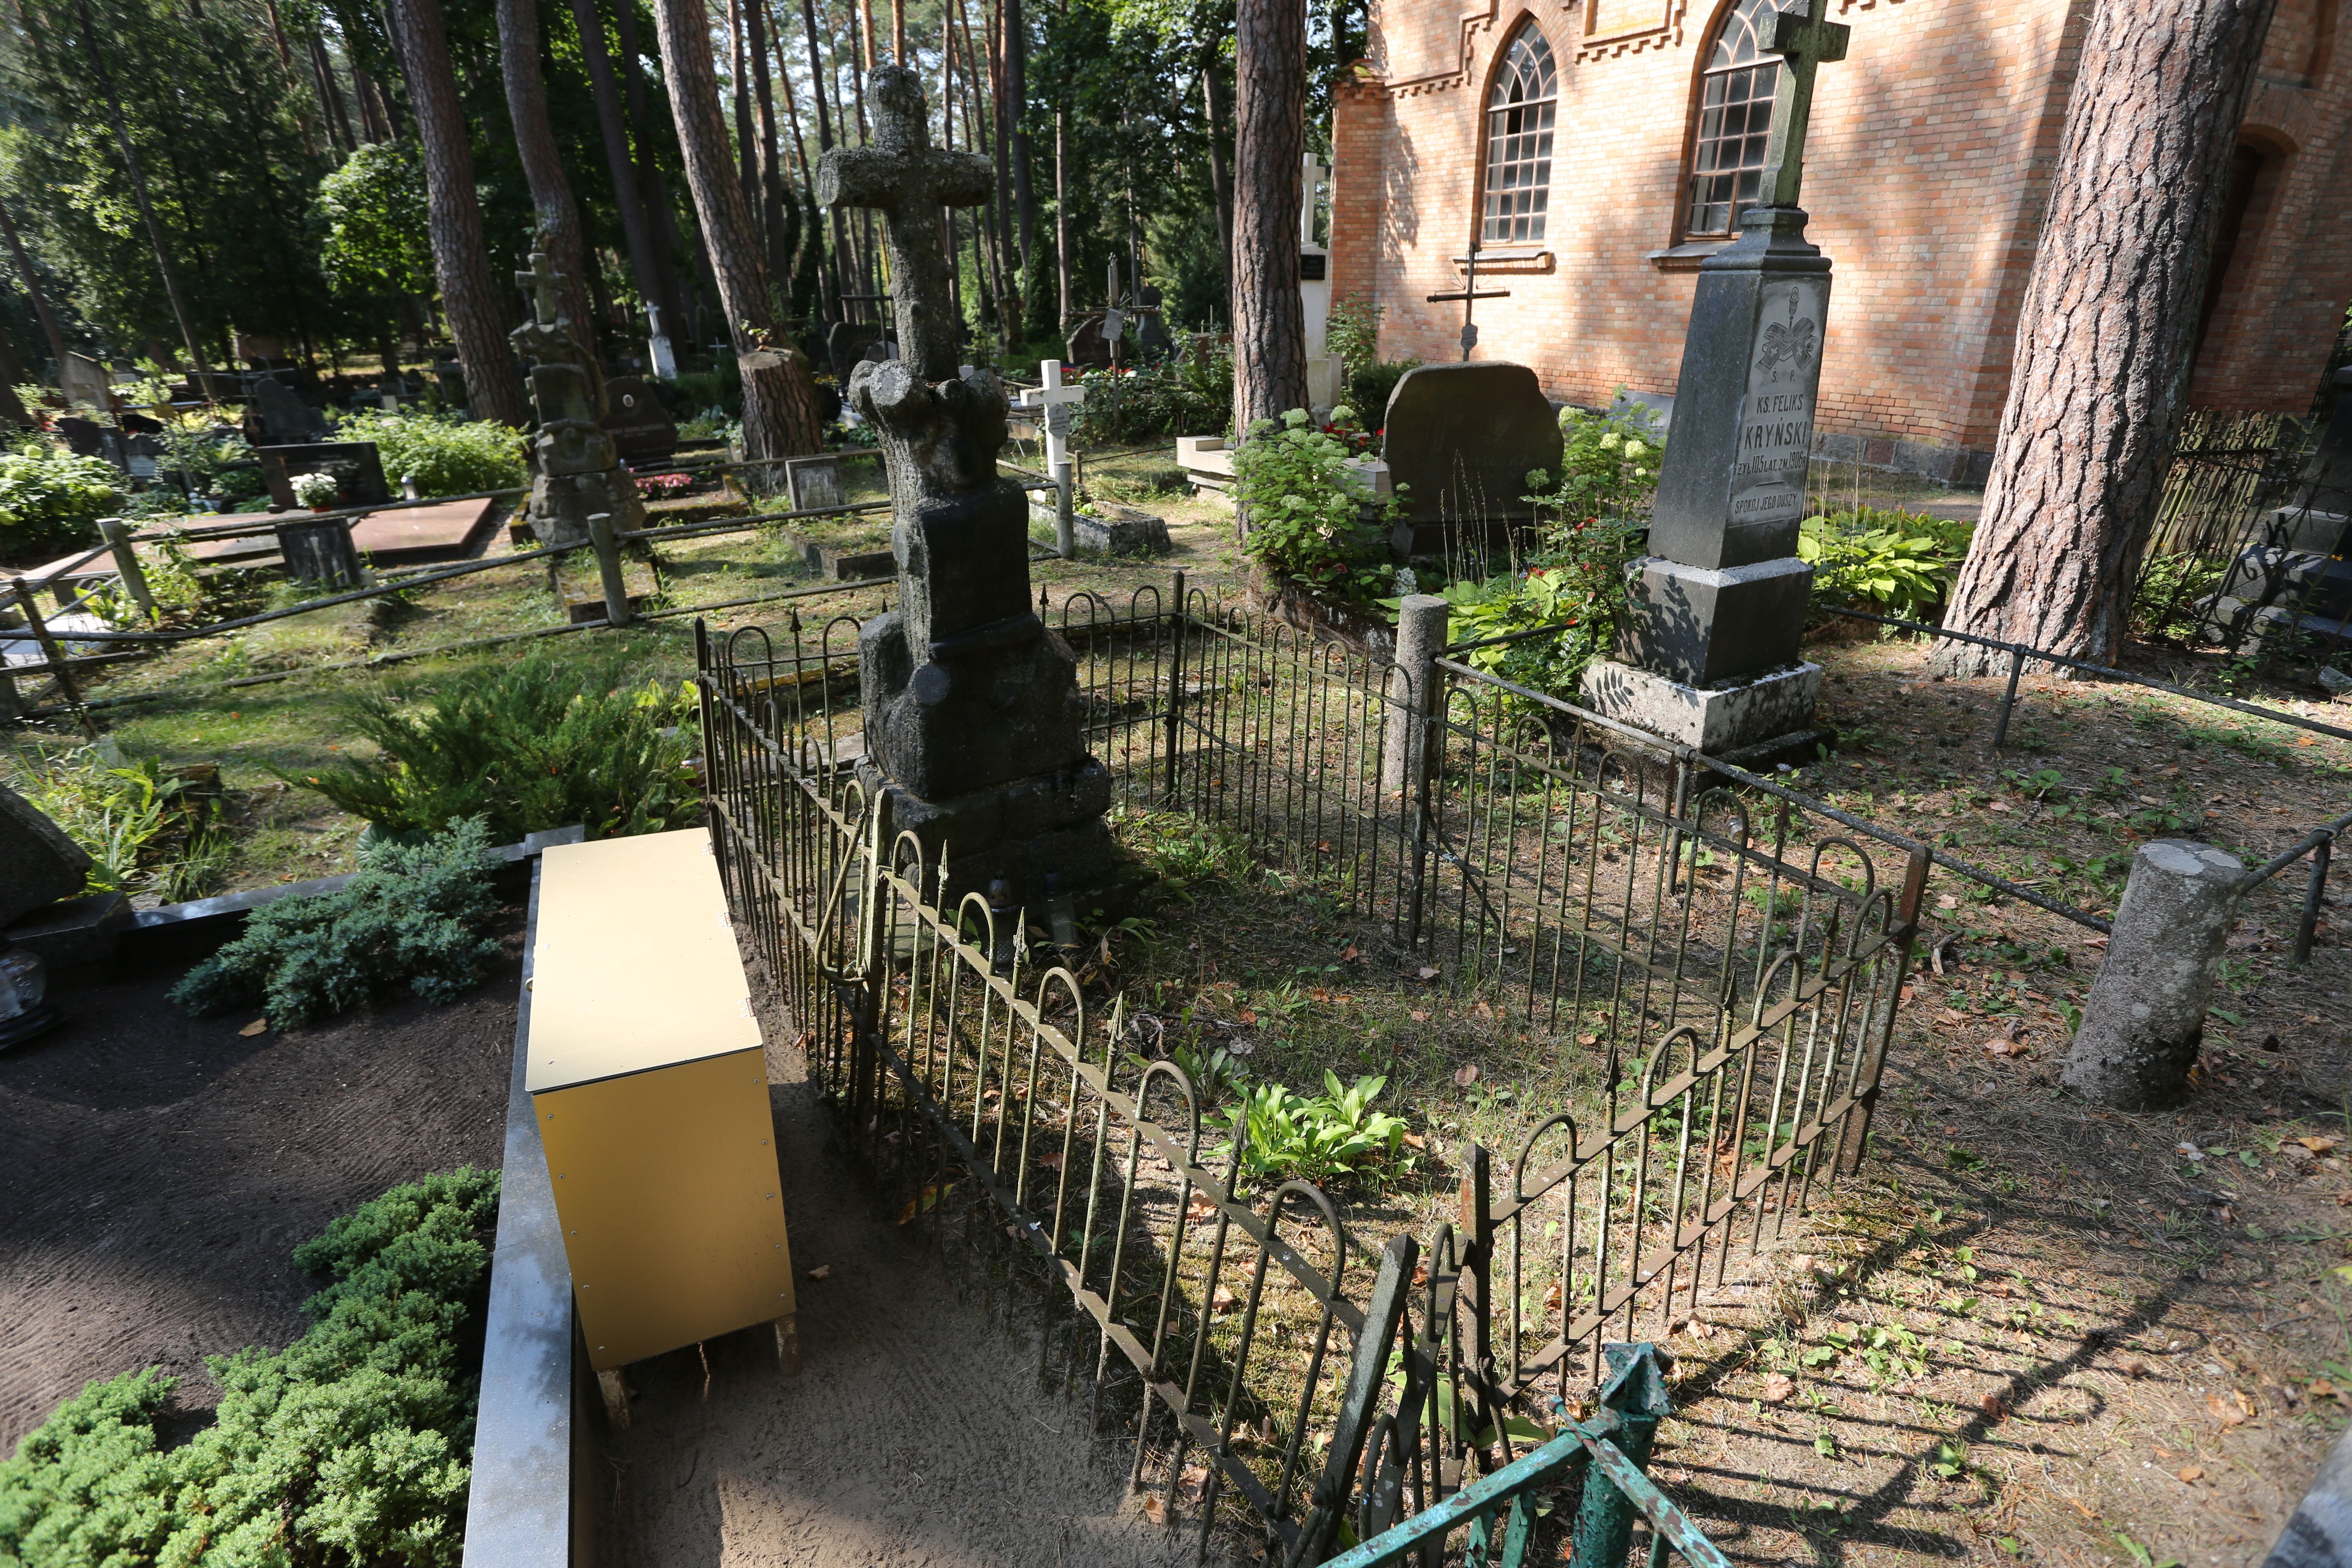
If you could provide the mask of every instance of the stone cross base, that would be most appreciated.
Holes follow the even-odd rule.
[[[525,515],[542,545],[565,546],[584,543],[589,540],[587,518],[602,511],[612,514],[616,531],[638,530],[646,526],[646,513],[632,475],[615,468],[598,472],[562,474],[538,473],[532,479]]]
[[[1800,752],[1810,759],[1813,745],[1829,737],[1811,721],[1823,675],[1821,666],[1804,661],[1748,679],[1707,687],[1691,686],[1664,674],[1612,660],[1596,660],[1586,670],[1580,689],[1584,705],[1603,716],[1718,758],[1747,765],[1764,759],[1759,752]]]
[[[1060,887],[1075,895],[1081,911],[1102,904],[1138,872],[1116,843],[1104,818],[1111,798],[1111,775],[1099,760],[1088,755],[1074,765],[952,796],[930,800],[900,788],[893,803],[892,832],[914,832],[925,847],[927,863],[935,868],[944,847],[949,879],[943,907],[950,909],[967,893],[986,893],[992,881],[1002,876],[1011,883],[1015,900],[1040,919],[1045,907],[1045,875],[1057,874]],[[859,778],[869,794],[892,784],[868,758],[858,764]]]

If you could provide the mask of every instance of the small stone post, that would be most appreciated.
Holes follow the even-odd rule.
[[[630,611],[613,516],[607,512],[590,513],[587,522],[601,576],[608,627],[620,627],[628,624]]]
[[[155,613],[153,598],[124,521],[118,518],[99,518],[98,522],[102,537],[110,550],[123,585],[136,606],[148,619],[153,620]]]
[[[2097,1104],[2128,1110],[2160,1108],[2180,1100],[2201,1039],[2207,1005],[2227,933],[2234,921],[2242,861],[2211,845],[2167,838],[2144,844],[2137,853],[2116,919],[2107,953],[2094,981],[2081,1026],[2070,1047],[2062,1078],[2068,1088]]]
[[[1436,711],[1437,683],[1433,662],[1445,647],[1450,606],[1442,596],[1415,594],[1401,601],[1383,748],[1381,786],[1384,796],[1410,792],[1418,781],[1419,756],[1427,719]]]

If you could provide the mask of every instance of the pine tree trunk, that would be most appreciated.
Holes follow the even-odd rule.
[[[572,0],[572,8],[591,86],[614,197],[632,268],[641,298],[661,308],[664,331],[678,330],[661,291],[662,271],[656,258],[656,239],[630,153],[627,130],[595,0]]]
[[[761,209],[767,245],[767,264],[780,317],[791,315],[792,247],[793,224],[787,211],[784,180],[770,74],[767,68],[767,43],[763,16],[765,0],[743,0],[747,59],[753,87],[759,139]]]
[[[759,338],[772,334],[776,324],[761,262],[760,236],[730,155],[703,3],[699,0],[655,0],[654,7],[667,81],[689,184],[742,375],[744,438],[748,458],[782,457],[819,450],[821,432],[814,382],[804,355],[780,339],[764,347]]]
[[[2019,324],[2009,393],[1979,522],[1944,622],[1948,627],[2112,665],[2128,626],[2129,603],[2182,415],[2200,300],[2225,182],[2275,0],[2101,0],[2083,45],[2051,195]],[[2006,668],[2005,654],[1947,643],[1937,659],[1947,672],[1970,676]]]
[[[580,216],[553,139],[540,56],[541,36],[537,0],[495,0],[506,100],[519,153],[532,196],[537,223],[533,248],[544,251],[562,276],[562,308],[570,331],[593,361],[602,360],[598,327],[586,283],[587,260]]]
[[[1304,318],[1298,275],[1304,115],[1306,18],[1304,0],[1240,0],[1237,15],[1236,171],[1233,240],[1232,302],[1234,331],[1235,429],[1244,437],[1257,419],[1279,420],[1286,411],[1307,405]]]
[[[637,153],[638,186],[652,225],[659,303],[665,330],[676,344],[698,342],[686,315],[687,298],[677,272],[677,258],[689,254],[677,223],[677,213],[656,156],[656,121],[650,110],[634,4],[615,6],[616,37],[621,48],[623,86]]]
[[[529,417],[484,240],[470,152],[469,137],[446,41],[439,0],[393,0],[388,9],[425,156],[428,226],[443,310],[464,371],[469,407],[474,416],[521,426]]]
[[[1029,141],[1025,124],[1027,52],[1027,36],[1021,0],[1003,0],[1005,61],[1005,117],[1010,145],[1024,298],[1027,298],[1034,274],[1034,206]]]
[[[1201,72],[1206,120],[1206,135],[1212,187],[1217,208],[1218,230],[1229,305],[1234,283],[1234,193],[1232,173],[1227,155],[1228,126],[1222,101],[1216,53],[1212,49],[1202,62]]]
[[[20,280],[33,304],[38,321],[42,328],[61,384],[65,359],[68,351],[58,322],[16,226],[5,206],[0,206],[0,237],[5,237]]]

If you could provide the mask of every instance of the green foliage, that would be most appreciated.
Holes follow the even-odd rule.
[[[2217,592],[2229,571],[2229,562],[2184,553],[2167,553],[2151,556],[2144,563],[2132,596],[2131,632],[2137,637],[2151,638],[2194,623],[2196,604]]]
[[[1206,1106],[1244,1090],[1248,1074],[1224,1047],[1207,1048],[1180,1042],[1168,1047],[1165,1058],[1182,1070],[1192,1085],[1200,1102]],[[1139,1073],[1150,1065],[1150,1058],[1129,1052],[1127,1060]]]
[[[1224,432],[1232,424],[1233,361],[1229,351],[1160,358],[1130,370],[1095,369],[1084,372],[1078,378],[1087,395],[1077,406],[1072,428],[1073,439],[1084,444],[1135,443],[1158,437]]]
[[[13,451],[0,452],[0,558],[29,563],[98,541],[96,520],[114,510],[120,473],[100,458],[76,456],[37,437],[27,437]]]
[[[1235,455],[1234,496],[1247,520],[1245,550],[1270,579],[1301,583],[1339,595],[1360,595],[1385,582],[1372,565],[1385,554],[1381,529],[1362,521],[1359,491],[1347,482],[1347,464],[1358,448],[1348,434],[1353,412],[1344,407],[1334,410],[1334,427],[1317,429],[1304,410],[1288,410],[1279,429],[1272,420],[1258,420]],[[1392,521],[1401,508],[1401,497],[1384,503],[1383,522]]]
[[[391,1190],[296,1249],[295,1262],[328,1282],[303,1308],[313,1325],[284,1352],[247,1350],[207,1362],[224,1394],[212,1425],[170,1453],[160,1449],[155,1423],[174,1384],[152,1367],[88,1386],[21,1441],[15,1458],[0,1464],[0,1568],[124,1568],[144,1563],[299,1568],[351,1563],[450,1568],[459,1560],[478,1374],[463,1364],[464,1348],[476,1338],[486,1292],[499,1176],[469,1167]]]
[[[1538,504],[1556,528],[1582,521],[1630,523],[1646,517],[1663,458],[1664,438],[1648,409],[1622,403],[1599,414],[1567,406],[1559,416],[1563,440],[1562,469],[1555,481],[1550,476],[1529,476]]]
[[[1370,1183],[1409,1172],[1414,1157],[1405,1152],[1403,1119],[1370,1109],[1385,1087],[1385,1077],[1365,1076],[1348,1088],[1328,1068],[1324,1074],[1325,1093],[1310,1098],[1298,1096],[1278,1083],[1246,1088],[1224,1119],[1228,1136],[1240,1140],[1240,1179],[1246,1184],[1269,1184],[1295,1179],[1323,1184],[1349,1181]]]
[[[404,407],[397,414],[379,410],[337,416],[339,439],[373,441],[378,444],[383,474],[394,487],[412,475],[425,496],[445,496],[520,487],[527,481],[520,443],[514,429],[494,421],[466,421]]]
[[[1241,835],[1181,812],[1147,812],[1114,806],[1111,826],[1122,843],[1140,855],[1163,886],[1189,901],[1196,889],[1220,884],[1236,884],[1247,879],[1252,864],[1248,843]]]
[[[436,285],[427,227],[422,153],[415,139],[364,143],[320,182],[316,205],[327,230],[321,258],[329,281],[344,295],[375,300],[388,318],[404,294],[428,295]]]
[[[214,828],[210,800],[190,795],[184,781],[165,773],[158,757],[123,758],[108,743],[32,749],[19,754],[8,770],[10,785],[49,817],[92,858],[86,891],[157,894],[168,902],[204,895],[227,858],[226,843]]]
[[[1398,381],[1422,363],[1415,357],[1391,362],[1379,359],[1378,335],[1384,307],[1356,299],[1333,305],[1327,319],[1326,342],[1328,351],[1342,360],[1350,405],[1360,412],[1368,426],[1377,432],[1384,426],[1384,410]]]
[[[623,658],[566,659],[541,650],[511,666],[480,665],[447,679],[436,689],[406,688],[359,695],[346,707],[352,727],[378,748],[377,758],[286,779],[394,834],[437,831],[461,818],[482,817],[497,842],[513,842],[532,832],[580,823],[593,838],[666,830],[689,820],[697,807],[684,765],[694,743],[683,729],[697,712],[691,689],[633,684]]]
[[[172,990],[171,998],[198,1016],[258,1005],[281,1029],[410,993],[436,1005],[457,1000],[476,984],[499,952],[498,942],[478,933],[499,902],[491,886],[488,834],[477,817],[418,845],[387,843],[362,847],[362,868],[338,890],[315,897],[281,899],[252,912],[243,933],[194,968]]]
[[[1799,557],[1816,567],[1812,593],[1820,600],[1908,618],[1919,618],[1940,606],[1967,553],[1967,526],[1866,506],[1804,519],[1798,543]]]

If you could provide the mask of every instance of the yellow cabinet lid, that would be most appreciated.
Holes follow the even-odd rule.
[[[527,1087],[530,1093],[653,1069],[762,1045],[707,828],[550,847],[542,855],[532,973]]]

